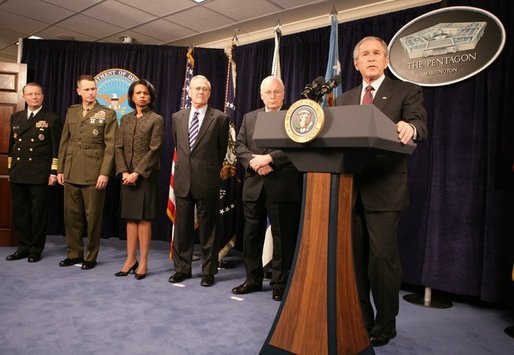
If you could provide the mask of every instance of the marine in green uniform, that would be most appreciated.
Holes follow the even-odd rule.
[[[67,251],[67,257],[58,264],[62,266],[70,266],[82,262],[82,269],[87,270],[95,267],[100,243],[103,209],[105,198],[105,190],[110,176],[113,172],[114,166],[114,146],[117,124],[115,111],[101,105],[96,100],[97,89],[94,78],[89,75],[81,75],[77,81],[77,92],[82,99],[82,104],[73,105],[68,109],[60,142],[58,172],[57,178],[59,183],[64,186],[64,220],[66,233]],[[86,235],[89,243],[85,249],[83,239]]]

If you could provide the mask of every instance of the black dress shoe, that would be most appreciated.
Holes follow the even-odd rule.
[[[177,272],[170,276],[168,281],[171,283],[179,283],[187,279],[189,279],[193,276],[190,274],[179,272]]]
[[[120,271],[116,273],[115,272],[115,276],[120,277],[128,276],[129,273],[133,271],[135,274],[135,272],[139,265],[137,259],[135,263],[127,272],[121,271]]]
[[[28,257],[29,255],[28,251],[23,252],[21,251],[17,251],[12,254],[7,256],[6,259],[7,261],[11,261],[23,259]]]
[[[41,254],[30,254],[28,257],[28,261],[29,263],[33,263],[37,262],[41,260]]]
[[[245,281],[244,283],[238,286],[233,288],[232,291],[233,294],[247,294],[253,292],[261,291],[262,289],[262,284],[254,283],[249,283]]]
[[[276,301],[280,301],[282,300],[284,291],[279,289],[273,289],[272,292],[272,299]]]
[[[210,275],[206,274],[204,275],[202,275],[201,284],[201,286],[208,287],[213,286],[215,282],[214,275]]]
[[[383,333],[381,334],[371,335],[369,339],[372,345],[372,346],[376,347],[386,345],[392,338],[396,337],[397,334],[395,330],[389,335]]]
[[[94,261],[84,261],[81,267],[82,270],[89,270],[95,268],[97,262],[93,260]]]
[[[75,258],[67,258],[59,262],[59,266],[64,267],[72,266],[83,262],[83,259]]]

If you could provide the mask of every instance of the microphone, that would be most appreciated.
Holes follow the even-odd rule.
[[[329,93],[340,84],[342,80],[340,76],[339,75],[335,75],[334,77],[322,85],[318,93],[319,97],[321,97],[324,95]]]
[[[314,99],[317,95],[317,93],[321,88],[324,83],[324,77],[320,76],[319,76],[311,83],[307,84],[304,89],[300,95],[302,97],[308,99]]]

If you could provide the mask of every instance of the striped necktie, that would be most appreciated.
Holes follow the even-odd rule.
[[[189,141],[190,149],[192,152],[192,148],[196,140],[199,130],[199,120],[198,115],[199,117],[199,112],[195,110],[189,129]]]

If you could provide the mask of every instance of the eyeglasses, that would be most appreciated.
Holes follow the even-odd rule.
[[[272,91],[270,90],[265,90],[267,91],[263,91],[262,94],[266,96],[272,96],[272,93],[274,96],[278,96],[284,93],[282,92],[284,91],[276,90]]]

